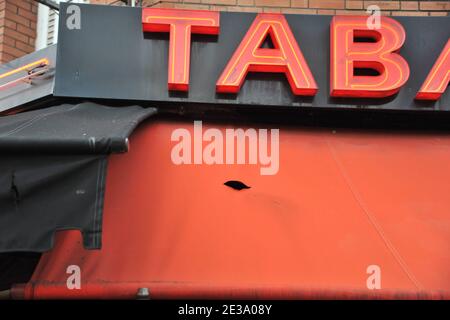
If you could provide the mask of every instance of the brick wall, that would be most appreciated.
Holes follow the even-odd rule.
[[[36,35],[37,11],[37,4],[31,0],[0,0],[0,63],[4,63],[34,51]]]
[[[384,15],[401,16],[409,15],[414,16],[447,16],[450,11],[450,0],[444,1],[400,1],[396,0],[374,1],[352,0],[144,0],[144,6],[191,9],[201,9],[227,11],[248,12],[274,12],[304,14],[323,14],[327,15],[344,14],[365,14],[365,8],[370,5],[374,4],[379,6]],[[91,3],[121,5],[123,2],[116,0],[91,0]]]

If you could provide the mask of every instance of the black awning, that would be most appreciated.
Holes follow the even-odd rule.
[[[30,251],[41,252],[52,249],[54,232],[58,230],[78,229],[83,233],[84,245],[87,249],[101,249],[102,212],[108,154],[127,151],[129,135],[141,121],[156,113],[156,109],[133,106],[116,108],[90,103],[84,103],[75,105],[66,104],[0,118],[0,252]]]
[[[103,154],[127,152],[128,137],[137,125],[143,120],[156,113],[156,108],[143,108],[138,106],[120,107],[110,107],[88,102],[75,105],[65,104],[48,108],[36,110],[8,116],[0,117],[0,153],[60,153],[83,154]]]

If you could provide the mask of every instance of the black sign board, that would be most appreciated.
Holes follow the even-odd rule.
[[[60,13],[55,91],[55,96],[149,101],[182,102],[234,105],[334,108],[364,108],[388,110],[427,111],[433,110],[442,111],[450,110],[450,94],[448,89],[438,101],[416,101],[414,97],[427,76],[450,36],[450,17],[394,17],[406,30],[406,40],[400,52],[407,61],[411,70],[409,80],[396,95],[385,98],[334,98],[329,96],[330,88],[330,30],[331,16],[303,15],[286,15],[287,20],[320,89],[314,97],[299,97],[292,93],[284,74],[254,73],[248,75],[244,84],[238,94],[217,93],[214,85],[250,26],[256,15],[251,13],[220,13],[220,35],[192,35],[189,92],[171,92],[167,88],[169,33],[143,33],[141,21],[142,8],[75,4],[80,8],[80,27],[69,29],[67,24],[69,4],[62,3]]]

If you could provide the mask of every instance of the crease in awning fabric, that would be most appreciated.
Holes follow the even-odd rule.
[[[91,103],[82,103],[75,105],[66,104],[0,118],[0,197],[0,252],[44,252],[52,249],[55,232],[62,230],[79,229],[83,236],[83,244],[86,249],[101,249],[101,244],[104,193],[106,180],[106,171],[109,154],[128,151],[128,137],[140,122],[156,113],[156,109],[136,106],[124,107],[109,107]]]

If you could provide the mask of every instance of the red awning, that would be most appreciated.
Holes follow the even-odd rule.
[[[260,176],[259,165],[176,165],[171,162],[171,132],[180,126],[192,130],[192,123],[159,122],[145,124],[132,136],[129,154],[112,156],[108,168],[103,231],[103,246],[101,250],[84,250],[79,232],[73,231],[60,232],[53,250],[43,256],[30,282],[13,290],[14,295],[32,299],[49,298],[134,298],[139,288],[148,287],[151,298],[219,297],[274,298],[450,298],[450,138],[449,134],[399,133],[282,128],[280,132],[280,162],[278,175]],[[68,265],[78,265],[81,269],[81,289],[69,290],[66,285]],[[371,265],[380,266],[382,290],[368,290],[366,283],[368,278],[367,269]],[[238,191],[224,185],[229,180],[239,180],[251,188]]]

